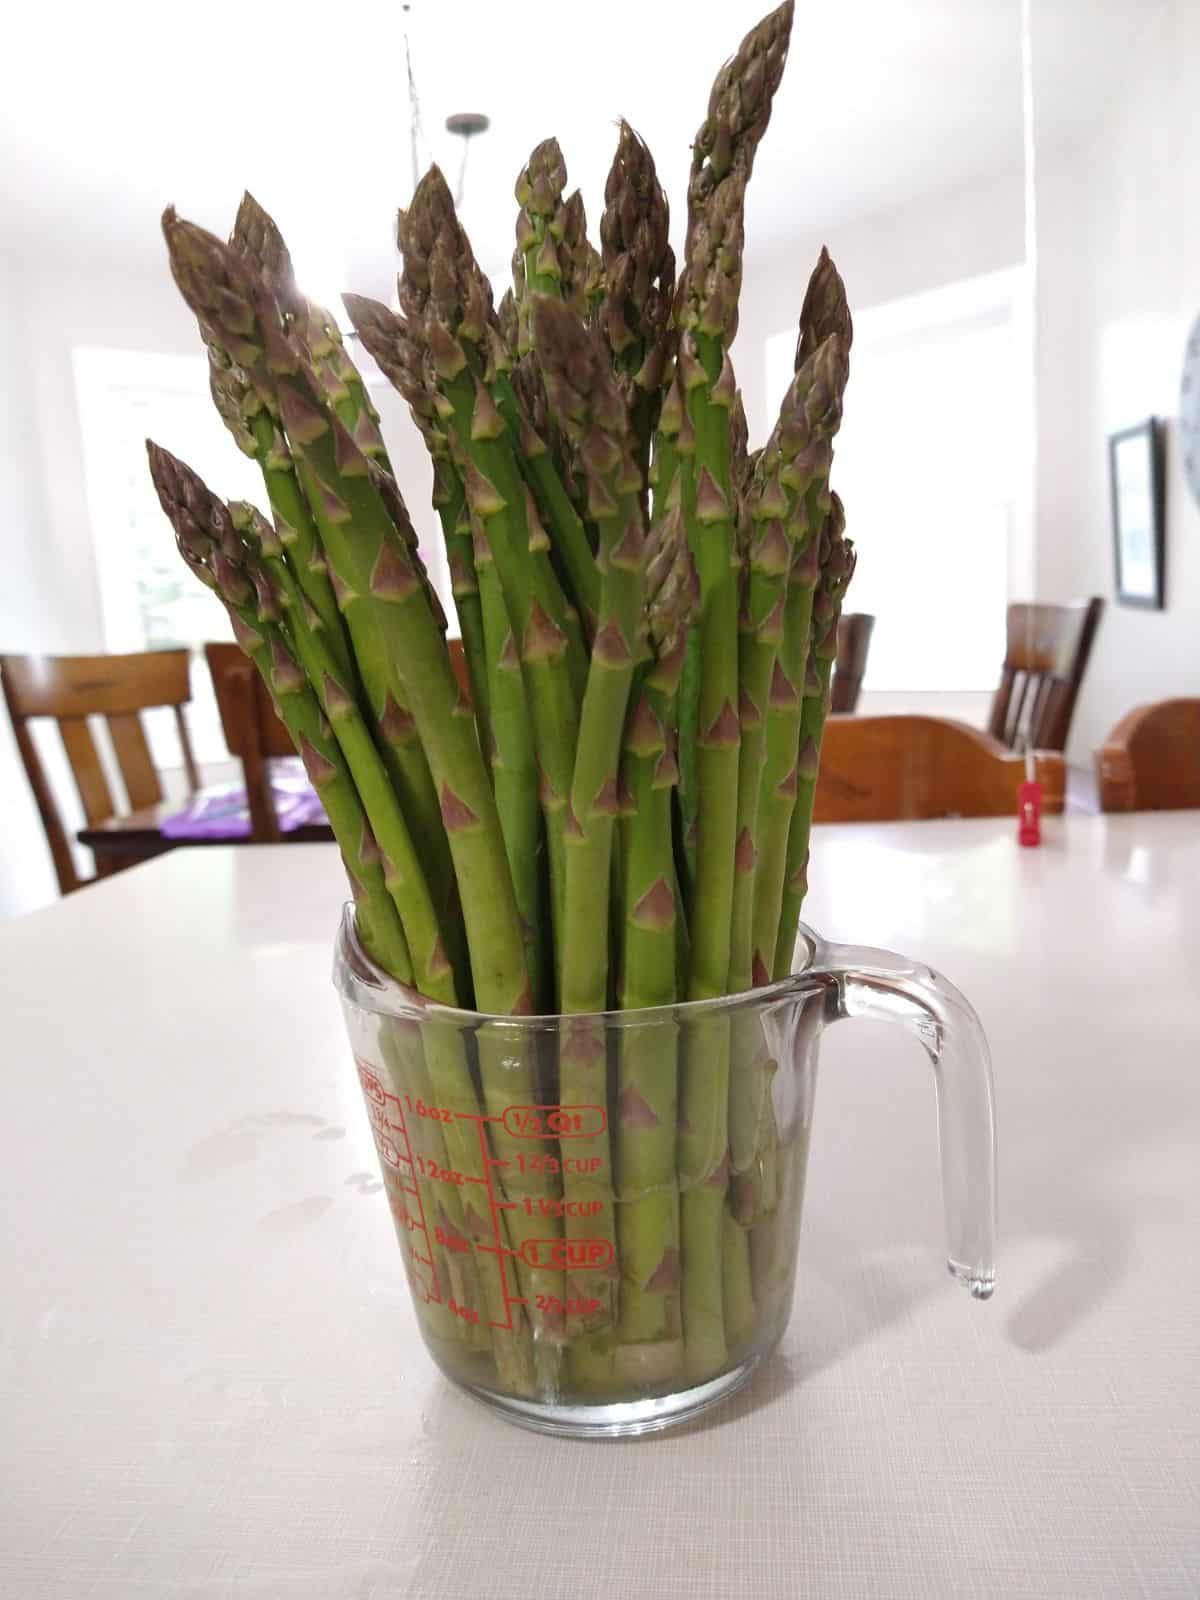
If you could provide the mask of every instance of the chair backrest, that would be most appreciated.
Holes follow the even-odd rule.
[[[1179,698],[1137,708],[1118,723],[1095,756],[1101,811],[1108,812],[1159,809],[1200,808],[1200,699]]]
[[[280,832],[270,786],[269,762],[272,758],[295,755],[295,745],[276,712],[268,689],[256,667],[237,644],[223,641],[206,643],[205,650],[226,744],[231,754],[241,761],[251,823],[251,838],[256,842],[277,842]]]
[[[117,809],[87,717],[104,716],[130,807],[135,810],[159,804],[165,798],[138,713],[154,707],[172,707],[189,787],[193,793],[200,784],[183,709],[190,699],[188,650],[179,649],[132,654],[71,657],[0,655],[0,676],[17,744],[49,844],[61,891],[65,894],[80,886],[68,838],[28,724],[36,718],[55,719],[88,825],[93,826],[117,815]]]
[[[955,721],[917,716],[830,716],[825,725],[814,811],[815,821],[887,821],[955,816],[972,817],[1017,815],[1018,790],[1025,773],[1024,757],[1005,750],[979,730]],[[1062,812],[1065,792],[1065,761],[1061,753],[1037,751],[1034,755],[1035,773],[1043,788],[1043,809],[1048,813]]]
[[[1008,606],[1006,651],[1000,683],[993,698],[987,731],[1010,749],[1064,750],[1079,692],[1105,602],[1098,596],[1087,601],[1069,605],[1018,603]]]
[[[875,617],[865,613],[846,613],[839,619],[836,657],[831,690],[831,710],[836,713],[850,713],[856,709],[865,672]]]

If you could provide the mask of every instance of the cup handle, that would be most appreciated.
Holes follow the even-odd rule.
[[[978,1300],[991,1297],[995,1281],[994,1259],[997,1201],[995,1116],[990,1053],[979,1018],[964,996],[938,972],[885,950],[817,944],[809,976],[831,979],[828,1021],[864,1017],[898,1024],[917,1037],[933,1065],[949,1270]]]

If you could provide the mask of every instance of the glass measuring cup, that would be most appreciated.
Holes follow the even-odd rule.
[[[960,993],[933,971],[886,952],[830,945],[802,927],[792,976],[762,989],[713,1001],[582,1017],[489,1017],[439,1006],[383,977],[360,950],[348,906],[337,942],[334,971],[422,1336],[445,1375],[512,1420],[548,1432],[581,1437],[640,1433],[684,1420],[738,1388],[779,1341],[790,1314],[820,1036],[831,1022],[859,1016],[892,1021],[918,1037],[934,1067],[950,1272],[979,1299],[990,1297],[994,1283],[995,1135],[989,1055],[977,1017]]]

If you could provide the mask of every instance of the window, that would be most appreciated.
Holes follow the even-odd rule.
[[[847,530],[858,548],[858,564],[848,607],[877,617],[866,680],[870,689],[963,691],[993,688],[1003,655],[1010,541],[1021,488],[1027,389],[1019,382],[1021,346],[1016,311],[1021,274],[1014,270],[868,309],[857,316],[845,417],[836,446],[833,483],[846,504]],[[766,369],[771,395],[777,397],[791,380],[795,335],[787,333],[768,341]]]
[[[212,595],[186,570],[175,549],[172,531],[159,505],[146,465],[145,440],[149,436],[187,461],[223,496],[263,502],[262,478],[256,466],[237,450],[214,410],[208,390],[207,357],[79,347],[73,353],[90,521],[94,544],[106,649],[115,653],[185,646],[196,652],[191,675],[193,702],[187,717],[197,758],[202,764],[226,760],[227,754],[202,648],[205,641],[232,637],[227,617]],[[178,747],[165,720],[149,717],[147,726],[156,761],[169,766],[178,763]]]

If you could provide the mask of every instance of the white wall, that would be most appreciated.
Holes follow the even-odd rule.
[[[54,586],[54,564],[48,540],[36,421],[30,399],[33,376],[25,324],[25,275],[16,261],[0,256],[0,507],[0,557],[4,578],[0,585],[0,653],[44,648],[55,641],[50,600]],[[0,917],[52,897],[55,887],[36,811],[24,777],[7,716],[0,712]]]
[[[756,247],[754,239],[749,240],[739,331],[733,355],[750,422],[752,444],[761,442],[773,421],[780,396],[767,395],[764,362],[765,341],[772,335],[796,328],[808,277],[823,245],[827,245],[846,283],[852,312],[1020,264],[1025,258],[1023,175],[1019,150],[1014,148],[1010,171],[942,191],[824,232],[814,231],[779,255]]]
[[[1200,140],[1200,10],[1192,0],[1172,0],[1160,10],[1149,10],[1124,92],[1105,107],[1096,130],[1070,148],[1039,152],[1036,170],[1038,197],[1038,383],[1040,435],[1037,480],[1037,593],[1045,600],[1065,600],[1095,593],[1108,599],[1073,728],[1069,756],[1085,764],[1118,718],[1137,704],[1174,695],[1200,693],[1200,513],[1183,477],[1177,434],[1178,390],[1186,333],[1200,306],[1200,220],[1192,183]],[[1107,436],[1154,413],[1167,422],[1166,607],[1161,614],[1115,605]],[[1055,94],[1055,83],[1034,79],[1039,100]]]

